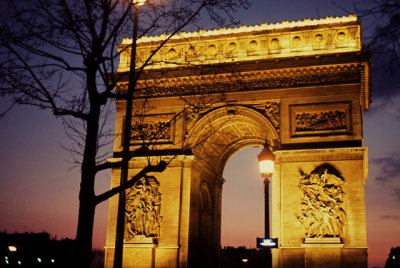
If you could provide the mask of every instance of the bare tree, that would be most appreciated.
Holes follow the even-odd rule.
[[[393,194],[393,196],[399,200],[400,202],[400,187],[398,186],[396,187],[394,187]]]
[[[376,105],[374,110],[378,110],[390,106],[387,110],[399,112],[398,104],[391,101],[400,95],[399,81],[400,67],[400,2],[397,0],[370,0],[368,1],[358,1],[354,3],[355,11],[364,22],[364,26],[372,28],[368,30],[369,33],[364,36],[366,48],[371,50],[373,54],[374,68],[374,74],[373,83],[379,84],[378,90],[374,90],[373,92]],[[400,186],[393,186],[392,196],[400,201]],[[394,159],[390,162],[386,161],[386,164],[392,163],[394,170],[397,165],[396,158],[387,156],[389,157],[383,159]],[[397,172],[391,172],[390,174],[386,174],[390,180]]]
[[[365,37],[367,42],[366,47],[373,50],[389,54],[390,64],[400,66],[400,3],[396,0],[372,0],[370,1],[360,1],[355,3],[355,12],[358,14],[360,18],[365,20],[368,27],[374,27],[373,35]]]
[[[28,105],[50,110],[55,116],[64,118],[67,134],[75,143],[71,149],[76,157],[74,161],[79,164],[81,172],[81,182],[79,196],[79,210],[76,243],[77,262],[83,267],[89,267],[92,242],[92,235],[95,209],[97,204],[133,185],[136,180],[150,172],[163,172],[168,162],[161,161],[155,165],[150,164],[125,184],[98,195],[94,190],[96,175],[100,171],[114,167],[120,167],[136,154],[149,148],[142,147],[126,156],[121,161],[110,163],[105,161],[105,156],[109,153],[101,150],[103,145],[107,144],[110,133],[107,129],[107,116],[110,110],[109,104],[116,98],[126,99],[125,94],[119,94],[114,90],[122,75],[115,70],[120,53],[115,47],[122,42],[122,38],[131,36],[133,27],[138,27],[138,36],[165,33],[165,39],[141,66],[134,66],[135,76],[132,81],[134,88],[141,72],[149,63],[154,54],[174,35],[184,30],[198,29],[201,16],[208,16],[209,20],[221,26],[237,23],[231,13],[240,8],[247,8],[249,4],[248,0],[182,0],[172,1],[160,0],[154,1],[150,0],[141,9],[141,16],[137,26],[133,17],[134,5],[131,0],[23,0],[17,1],[7,0],[2,6],[2,17],[0,21],[0,94],[12,99],[11,105],[2,112],[1,117],[16,104]]]

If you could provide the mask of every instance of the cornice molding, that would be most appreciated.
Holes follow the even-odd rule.
[[[135,90],[135,98],[166,97],[188,95],[233,92],[274,89],[301,87],[308,86],[358,83],[365,84],[365,69],[369,65],[353,63],[351,64],[343,64],[323,66],[313,66],[309,67],[265,70],[245,72],[217,74],[154,79],[142,80],[138,80]],[[369,101],[364,93],[362,101],[362,105],[364,109],[368,109]],[[124,91],[127,87],[127,83],[120,83],[117,90]],[[362,90],[367,90],[363,86]]]

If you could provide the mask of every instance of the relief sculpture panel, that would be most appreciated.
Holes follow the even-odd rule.
[[[175,114],[164,114],[156,115],[147,115],[146,116],[140,115],[135,116],[136,121],[132,122],[131,129],[131,144],[139,144],[145,142],[150,142],[154,144],[165,143],[174,143],[175,118]]]
[[[171,136],[170,135],[170,122],[165,122],[160,121],[156,122],[145,122],[147,123],[136,122],[132,124],[131,135],[131,139],[135,141],[159,140],[170,140]]]
[[[344,134],[351,134],[351,123],[350,103],[329,103],[327,104],[318,104],[296,105],[290,106],[290,129],[292,137],[301,136],[319,135],[323,134],[327,135]]]
[[[337,111],[329,111],[317,113],[296,113],[295,123],[296,121],[295,132],[308,131],[339,130],[346,129],[346,111],[335,110]]]
[[[299,187],[303,194],[301,201],[301,212],[298,218],[305,230],[305,238],[325,238],[332,237],[337,238],[341,235],[345,221],[346,214],[343,208],[344,198],[345,194],[343,190],[344,180],[336,169],[332,166],[328,164],[324,164],[314,169],[309,175],[301,171],[301,175]]]
[[[159,235],[162,218],[160,214],[161,198],[161,194],[159,191],[159,182],[152,176],[148,176],[137,181],[132,187],[127,190],[125,218],[125,242],[129,242],[139,235],[147,237],[153,237],[157,238]]]

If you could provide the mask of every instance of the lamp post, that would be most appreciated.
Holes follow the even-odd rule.
[[[132,35],[131,56],[129,74],[129,82],[127,92],[127,97],[125,117],[124,127],[122,141],[123,139],[123,148],[122,155],[124,160],[121,167],[120,185],[126,184],[128,176],[129,162],[126,158],[129,155],[131,134],[132,108],[132,104],[135,85],[137,80],[136,73],[136,46],[138,25],[139,7],[143,5],[148,0],[133,0],[134,12],[134,22]],[[122,268],[124,235],[125,227],[125,211],[126,201],[125,190],[122,190],[119,194],[118,210],[117,214],[116,233],[114,257],[114,268]]]
[[[269,143],[268,145],[267,141],[262,150],[258,156],[260,174],[264,179],[264,185],[265,207],[265,238],[270,238],[270,234],[269,209],[269,184],[273,174],[274,168],[274,163],[275,157],[273,153],[269,148]],[[271,252],[270,248],[265,248],[266,254],[267,267],[272,267],[271,256]]]

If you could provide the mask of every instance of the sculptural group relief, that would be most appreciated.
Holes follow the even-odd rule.
[[[170,122],[168,121],[158,121],[156,122],[146,122],[144,123],[136,122],[132,124],[131,136],[131,140],[136,141],[143,141],[152,140],[160,142],[158,141],[162,140],[164,141],[168,141],[171,139],[170,126]]]
[[[291,136],[303,136],[319,134],[351,134],[351,126],[350,121],[351,117],[350,110],[350,103],[346,102],[340,102],[338,103],[310,104],[304,105],[294,105],[290,106]]]
[[[318,113],[314,112],[309,113],[307,112],[300,113],[296,113],[296,117],[295,119],[296,123],[295,130],[296,132],[307,131],[335,130],[346,129],[347,125],[346,124],[346,111],[335,110],[337,111],[327,111]]]
[[[145,112],[140,113],[140,111],[134,111],[133,121],[131,125],[131,145],[136,145],[145,143],[160,144],[173,143],[174,141],[175,129],[176,121],[179,116],[175,113],[165,113],[149,114]],[[148,110],[154,110],[155,108],[151,107],[147,107]]]
[[[147,177],[139,179],[133,186],[127,190],[125,220],[125,242],[131,242],[137,235],[142,235],[146,237],[158,237],[160,233],[160,226],[162,219],[160,214],[161,200],[161,194],[159,190],[160,183],[152,176],[147,176]]]
[[[303,194],[300,201],[301,209],[298,219],[303,226],[305,231],[305,238],[315,238],[340,237],[345,223],[346,214],[344,210],[344,189],[343,191],[344,180],[336,169],[329,164],[323,164],[316,168],[309,174],[300,171],[301,173],[299,187]]]

